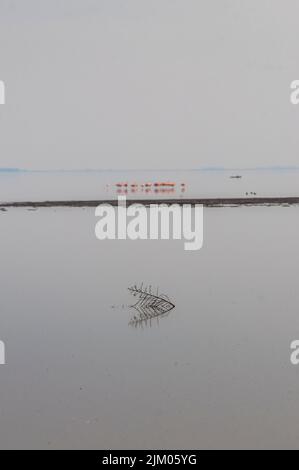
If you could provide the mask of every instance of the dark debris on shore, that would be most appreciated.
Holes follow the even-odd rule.
[[[179,199],[132,199],[126,201],[126,206],[137,204],[148,206],[154,204],[163,204],[170,205],[174,204],[183,205],[202,205],[206,207],[222,207],[229,206],[233,207],[238,206],[284,206],[299,205],[299,197],[255,197],[251,198],[245,197],[247,198],[191,198],[187,199],[183,198]],[[29,208],[33,209],[42,208],[67,207],[83,208],[84,207],[96,207],[101,204],[108,204],[114,206],[118,206],[118,202],[117,198],[112,200],[87,200],[53,201],[36,201],[10,202],[0,203],[0,210],[4,211],[9,208]]]

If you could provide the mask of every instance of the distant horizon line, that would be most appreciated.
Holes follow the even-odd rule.
[[[40,173],[52,173],[56,172],[61,173],[69,173],[74,172],[78,173],[87,172],[140,172],[144,171],[148,172],[153,171],[163,171],[161,172],[169,171],[171,172],[184,171],[248,171],[279,170],[299,170],[299,166],[293,165],[287,166],[283,166],[276,165],[272,166],[243,167],[232,167],[210,166],[205,166],[197,168],[165,168],[161,169],[153,168],[142,169],[138,168],[122,169],[124,168],[116,169],[111,169],[107,168],[101,169],[94,168],[60,169],[32,169],[28,168],[8,167],[0,167],[0,172],[19,173],[23,172]]]

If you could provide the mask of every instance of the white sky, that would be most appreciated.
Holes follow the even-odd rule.
[[[203,166],[223,166],[238,167],[299,164],[299,107],[290,105],[290,82],[299,77],[298,34],[299,2],[294,0],[14,0],[0,0],[0,79],[6,83],[6,104],[0,107],[0,166],[35,168],[197,168]]]

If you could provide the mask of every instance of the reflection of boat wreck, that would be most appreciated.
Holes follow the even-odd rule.
[[[158,318],[163,317],[169,314],[169,312],[175,308],[175,306],[166,295],[159,294],[159,292],[153,293],[150,285],[148,289],[147,288],[143,288],[143,284],[139,289],[136,285],[128,289],[133,296],[137,298],[137,302],[129,307],[134,308],[135,312],[130,321],[128,325],[135,326],[140,326],[149,322],[154,318]]]

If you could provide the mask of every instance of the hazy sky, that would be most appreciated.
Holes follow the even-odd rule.
[[[0,0],[0,78],[6,82],[6,105],[0,107],[0,165],[33,168],[194,168],[202,166],[224,166],[289,165],[299,164],[299,108],[290,104],[290,81],[299,78],[298,36],[299,0],[25,0]]]

